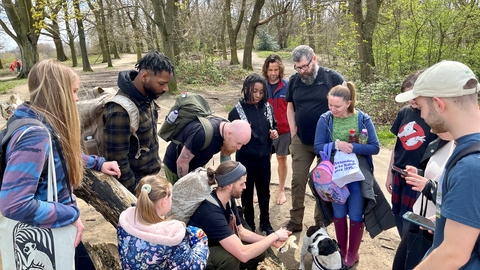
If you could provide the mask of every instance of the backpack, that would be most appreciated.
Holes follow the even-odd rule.
[[[18,119],[12,116],[8,121],[6,126],[0,132],[0,140],[1,144],[0,151],[0,187],[1,187],[3,176],[6,166],[6,158],[5,156],[6,148],[10,140],[13,133],[19,128],[26,125],[31,125],[44,126],[44,124],[39,120],[32,118],[26,118]]]
[[[89,155],[105,156],[105,149],[104,126],[103,114],[106,108],[107,103],[112,102],[119,104],[128,113],[130,121],[130,129],[131,133],[137,140],[138,146],[138,150],[135,157],[137,160],[141,155],[141,151],[140,142],[136,133],[139,126],[139,112],[135,103],[127,97],[122,95],[117,95],[117,89],[96,87],[86,91],[85,95],[81,100],[77,102],[77,105],[81,121],[82,141],[85,153]]]
[[[350,193],[346,185],[341,188],[332,181],[333,165],[330,160],[331,151],[333,143],[329,143],[324,146],[324,151],[321,151],[320,154],[322,159],[309,175],[310,179],[311,178],[317,193],[321,199],[327,202],[333,202],[341,204],[345,203]]]
[[[206,149],[211,143],[213,136],[213,127],[207,117],[212,115],[212,112],[206,99],[202,95],[190,92],[184,92],[177,96],[176,99],[175,104],[171,107],[167,116],[172,112],[176,110],[178,111],[178,115],[175,121],[172,123],[165,121],[162,125],[158,133],[161,138],[167,142],[171,141],[177,144],[183,143],[174,139],[188,124],[195,120],[199,120],[205,132],[205,142],[201,149],[202,150]]]
[[[270,129],[274,129],[273,120],[273,115],[271,106],[269,102],[266,102],[265,105],[266,106],[267,118],[270,124]],[[235,106],[241,120],[243,120],[247,122],[249,122],[244,111],[242,106],[240,102],[238,102]]]

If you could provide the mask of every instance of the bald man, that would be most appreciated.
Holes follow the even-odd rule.
[[[178,144],[171,142],[168,146],[163,160],[166,178],[173,184],[180,178],[199,167],[204,167],[214,155],[219,152],[221,153],[221,160],[228,159],[228,157],[250,141],[251,133],[251,129],[248,122],[241,120],[237,120],[230,122],[218,117],[210,117],[207,119],[211,122],[213,129],[213,135],[211,143],[205,149],[201,149],[205,142],[206,138],[204,129],[199,121],[194,121],[190,123],[175,137],[174,141],[181,142]]]

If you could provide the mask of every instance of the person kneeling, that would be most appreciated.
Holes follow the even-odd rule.
[[[241,268],[256,269],[258,263],[264,259],[266,250],[271,246],[280,247],[292,232],[282,228],[267,236],[262,236],[244,228],[241,224],[236,205],[235,200],[241,197],[242,192],[246,187],[246,169],[241,163],[234,161],[227,161],[220,164],[216,170],[208,167],[207,172],[209,184],[216,182],[218,186],[211,194],[197,209],[190,219],[189,225],[201,228],[207,234],[209,239],[208,243],[210,250],[210,255],[207,262],[207,269],[237,269]]]

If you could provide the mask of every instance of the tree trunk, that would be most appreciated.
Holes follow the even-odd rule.
[[[244,16],[245,12],[246,0],[242,0],[240,13],[237,20],[236,24],[235,29],[233,28],[232,19],[231,4],[231,0],[226,0],[225,3],[224,13],[224,17],[226,21],[227,29],[229,40],[231,54],[230,65],[238,65],[239,63],[237,52],[237,38]]]
[[[173,47],[174,45],[172,32],[174,23],[174,8],[176,1],[172,0],[167,0],[165,6],[162,0],[151,0],[154,8],[154,21],[160,30],[163,46],[163,51],[165,55],[169,58],[174,65],[176,65],[176,61]],[[171,92],[178,92],[178,87],[175,75],[168,85]]]
[[[100,19],[101,25],[100,30],[103,37],[105,49],[104,54],[106,58],[106,62],[108,63],[108,67],[113,67],[113,66],[110,54],[110,46],[107,31],[107,23],[105,19],[105,12],[103,2],[103,0],[99,0],[98,2],[100,9]]]
[[[363,14],[363,9],[362,0],[355,0],[350,2],[350,10],[353,15],[353,19],[357,26],[356,28],[358,35],[357,39],[360,71],[360,77],[363,82],[371,82],[373,79],[373,70],[375,66],[375,63],[373,51],[373,35],[377,23],[379,10],[384,0],[366,0],[366,15],[364,19]]]
[[[0,69],[3,69],[3,66],[1,58],[0,61]]]
[[[283,10],[276,13],[264,20],[260,21],[261,10],[265,4],[265,0],[256,0],[248,28],[246,36],[245,46],[242,67],[244,69],[253,70],[252,61],[252,55],[254,39],[256,34],[256,30],[258,26],[265,24],[272,20],[274,18],[278,16],[286,13],[290,2],[287,3]]]
[[[45,18],[41,12],[42,16],[32,16],[35,11],[35,7],[33,7],[32,2],[28,0],[18,0],[13,3],[12,0],[2,0],[3,8],[8,18],[11,28],[14,32],[11,31],[4,21],[0,19],[0,23],[6,34],[10,36],[16,43],[19,47],[21,55],[22,67],[20,74],[17,76],[20,78],[26,78],[32,66],[38,61],[37,44],[40,32],[40,29],[36,28],[37,23]]]
[[[114,27],[114,23],[119,19],[114,17],[114,12],[110,1],[106,0],[108,12],[108,18],[109,22],[107,25],[108,29],[108,33],[110,33],[111,40],[112,42],[110,51],[114,54],[113,58],[116,59],[121,59],[120,55],[119,54],[115,34]]]
[[[57,60],[61,62],[65,62],[67,59],[67,57],[64,50],[62,41],[60,37],[60,32],[59,25],[57,21],[58,20],[52,20],[52,25],[51,23],[52,29],[54,31],[50,32],[52,36],[56,51],[57,59]]]
[[[85,34],[83,22],[83,16],[80,10],[80,5],[79,1],[74,1],[74,3],[75,15],[77,24],[79,40],[81,51],[82,61],[83,71],[85,72],[89,72],[93,71],[90,65],[88,55],[86,44]]]
[[[68,8],[68,3],[69,2],[65,1],[63,2],[63,6],[65,21],[65,26],[68,38],[68,44],[70,49],[72,62],[72,67],[76,67],[78,66],[78,62],[77,57],[75,45],[75,38],[71,30],[70,25],[70,19]]]

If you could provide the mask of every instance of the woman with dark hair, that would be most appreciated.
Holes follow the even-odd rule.
[[[272,140],[278,138],[277,126],[273,116],[273,110],[268,102],[267,87],[266,80],[258,74],[249,74],[245,80],[241,92],[243,96],[232,111],[230,111],[228,118],[231,121],[238,119],[249,121],[252,131],[251,140],[236,153],[236,160],[240,162],[246,167],[247,175],[246,189],[242,194],[241,200],[244,210],[245,220],[253,232],[255,232],[254,209],[254,187],[256,188],[260,212],[260,229],[268,235],[274,232],[269,219],[269,210],[271,169],[270,154],[271,152]]]

